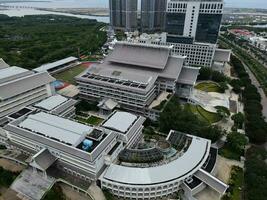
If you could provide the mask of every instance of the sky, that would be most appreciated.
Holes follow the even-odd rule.
[[[227,8],[228,7],[237,7],[254,8],[263,8],[267,9],[267,0],[225,0]]]
[[[106,7],[107,9],[109,0],[47,0],[52,2],[48,4],[45,2],[41,2],[37,0],[38,1],[34,3],[35,7],[36,5],[40,5],[40,7],[44,7],[42,6],[45,5],[48,7],[50,6],[61,7]],[[224,0],[226,4],[226,7],[233,7],[252,8],[263,8],[267,9],[267,0]],[[31,1],[23,4],[27,5],[32,5]],[[17,2],[19,0],[8,0]],[[1,2],[2,1],[7,1],[5,0],[0,0],[0,4]],[[23,2],[25,0],[20,0]]]

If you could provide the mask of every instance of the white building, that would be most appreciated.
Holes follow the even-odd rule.
[[[0,69],[0,119],[2,119],[6,116],[15,112],[26,106],[33,104],[48,97],[52,95],[54,91],[51,86],[50,83],[56,79],[50,76],[47,72],[35,73],[32,71],[18,67],[14,66],[12,67],[7,67]]]
[[[252,37],[249,39],[251,44],[253,45],[257,48],[263,51],[267,51],[267,38],[255,36],[256,37]]]
[[[120,163],[111,163],[105,170],[100,177],[101,185],[102,189],[107,189],[116,196],[126,199],[138,199],[143,200],[158,199],[166,197],[180,191],[182,195],[183,199],[192,199],[195,194],[200,191],[208,185],[221,194],[224,194],[228,186],[224,183],[213,176],[210,172],[212,172],[216,161],[217,151],[215,151],[215,154],[211,154],[210,141],[205,139],[196,137],[191,135],[186,135],[171,131],[166,139],[171,145],[168,149],[148,149],[122,151],[121,154],[128,159],[123,161]],[[165,156],[160,162],[146,163],[140,163],[141,161],[149,160],[152,156],[155,157],[161,153]],[[133,162],[138,158],[138,163]],[[176,151],[174,148],[176,145]],[[131,155],[131,151],[134,153]]]

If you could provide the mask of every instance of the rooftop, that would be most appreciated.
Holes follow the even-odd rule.
[[[151,45],[139,44],[135,43],[117,42],[115,45],[114,51],[109,55],[108,60],[108,61],[113,62],[132,65],[145,67],[157,69],[164,69],[167,63],[170,51],[171,48],[167,46]]]
[[[50,111],[54,109],[59,106],[68,101],[68,98],[64,97],[60,95],[55,95],[53,96],[52,96],[34,105],[36,107],[41,108],[45,110]]]
[[[1,58],[0,59],[0,69],[6,68],[10,66]]]
[[[13,67],[9,67],[1,69],[0,70],[0,84],[9,81],[19,78],[26,75],[32,74],[33,73],[29,71],[29,70],[14,66]]]
[[[8,82],[0,83],[0,99],[7,99],[27,91],[29,91],[40,86],[50,83],[55,80],[55,79],[46,72],[42,72],[42,73],[31,74],[31,75],[19,78]]]
[[[133,124],[137,119],[138,118],[137,116],[130,113],[126,112],[117,111],[102,125],[103,127],[108,128],[113,130],[118,131],[122,133],[126,133]]]
[[[198,77],[200,68],[196,67],[183,67],[180,74],[178,79],[178,83],[190,85],[195,85],[197,78]]]
[[[92,127],[81,124],[70,120],[66,119],[53,115],[42,112],[37,113],[29,115],[26,119],[22,121],[19,125],[22,128],[30,130],[30,131],[38,133],[45,136],[46,137],[57,140],[64,143],[74,146],[76,146],[84,139],[86,134],[88,134],[93,130]]]
[[[69,58],[62,59],[55,62],[50,63],[42,65],[39,67],[34,69],[34,71],[39,72],[47,71],[59,66],[67,64],[74,61],[78,60],[78,58],[74,57],[67,57]]]
[[[103,175],[103,178],[119,183],[129,184],[136,185],[153,184],[157,184],[176,179],[183,179],[193,174],[200,169],[203,164],[209,155],[210,141],[205,139],[193,136],[189,136],[192,137],[192,141],[186,152],[180,157],[166,164],[150,167],[140,168],[142,167],[131,167],[114,164],[111,164],[110,166]]]

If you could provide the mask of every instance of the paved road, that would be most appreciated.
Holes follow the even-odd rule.
[[[262,113],[265,118],[265,121],[267,121],[267,97],[266,97],[264,92],[260,86],[259,82],[257,80],[254,75],[244,63],[243,63],[247,72],[248,73],[253,84],[257,87],[258,91],[260,94],[262,99],[261,103],[263,107],[263,109]]]

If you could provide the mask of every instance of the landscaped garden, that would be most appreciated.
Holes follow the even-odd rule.
[[[185,105],[185,109],[186,109],[197,115],[198,118],[202,121],[208,122],[208,123],[212,124],[220,121],[221,119],[222,121],[222,117],[217,113],[210,112],[206,110],[200,106],[198,105],[187,104]]]
[[[86,66],[85,66],[81,64],[81,65],[76,66],[59,73],[53,76],[58,80],[60,80],[68,83],[73,84],[75,85],[76,83],[74,79],[74,77],[78,75],[83,72],[86,68]]]
[[[104,119],[94,116],[86,117],[88,118],[80,116],[76,116],[75,119],[76,120],[80,122],[81,123],[87,124],[91,125],[96,126],[100,125],[104,120]]]

